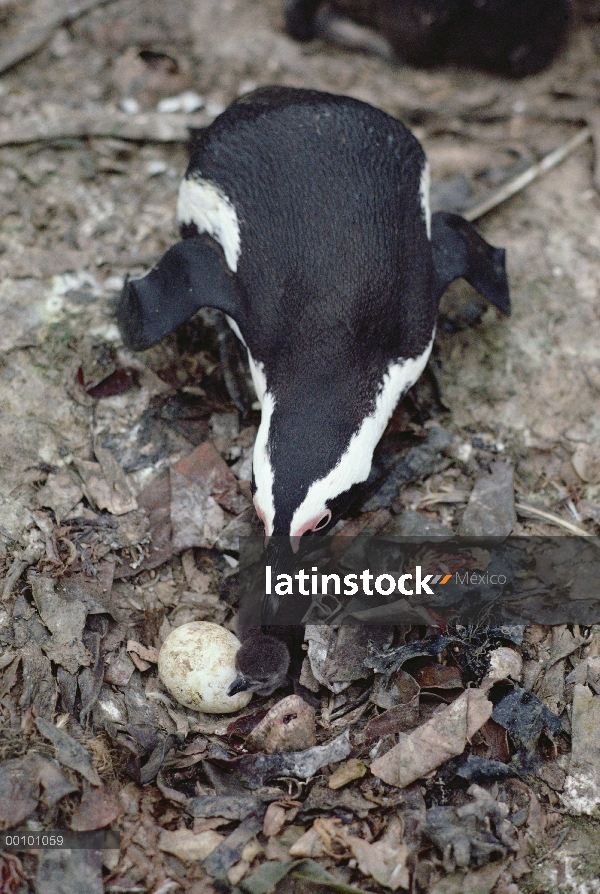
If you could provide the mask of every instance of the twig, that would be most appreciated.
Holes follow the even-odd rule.
[[[522,513],[540,518],[565,529],[578,536],[587,537],[594,536],[582,528],[564,519],[559,516],[549,512],[527,504],[515,503],[516,509]]]
[[[206,126],[211,119],[207,113],[181,114],[145,113],[130,115],[112,109],[103,109],[96,114],[66,109],[61,106],[46,106],[41,114],[24,116],[0,125],[0,146],[21,145],[42,141],[96,137],[113,138],[143,142],[186,142],[189,138],[189,128]]]
[[[560,833],[556,841],[549,850],[546,851],[542,856],[538,858],[534,861],[534,865],[539,864],[559,848],[565,839],[569,831],[569,827],[565,827]]]
[[[458,491],[448,492],[430,493],[420,501],[419,506],[421,508],[430,507],[441,503],[448,504],[468,502],[469,496],[468,492]]]
[[[593,179],[596,190],[600,191],[600,113],[594,112],[588,116],[588,124],[591,130],[594,147],[594,174]]]
[[[13,40],[8,42],[8,46],[0,49],[0,73],[8,70],[35,53],[45,45],[51,38],[56,29],[75,20],[94,8],[114,1],[112,0],[72,0],[72,1],[54,8],[47,12],[48,7],[47,3],[39,3],[34,5],[20,35]]]
[[[467,221],[473,221],[481,217],[514,195],[536,179],[559,164],[578,148],[590,139],[592,135],[591,127],[584,127],[578,133],[565,143],[548,153],[540,162],[536,163],[494,192],[485,199],[461,214]]]

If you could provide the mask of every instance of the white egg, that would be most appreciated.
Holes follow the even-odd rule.
[[[252,693],[244,691],[230,697],[227,690],[236,677],[235,656],[241,645],[238,639],[228,630],[210,622],[190,622],[174,629],[164,642],[158,657],[158,669],[160,678],[167,689],[178,702],[189,708],[206,713],[232,713],[245,707],[252,698]]]

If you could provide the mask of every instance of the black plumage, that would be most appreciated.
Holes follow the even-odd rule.
[[[285,7],[286,26],[289,34],[302,42],[318,36],[334,38],[331,14],[340,14],[358,23],[378,29],[398,59],[418,67],[429,67],[450,64],[466,66],[518,78],[538,72],[550,64],[565,42],[569,27],[572,5],[570,0],[331,0],[326,5],[320,0],[287,0]]]

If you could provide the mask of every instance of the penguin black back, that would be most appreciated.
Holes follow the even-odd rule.
[[[333,342],[315,343],[314,320],[338,333],[340,340],[356,341],[356,326],[369,356],[396,350],[399,338],[408,354],[421,350],[428,339],[435,310],[424,306],[415,294],[428,287],[433,269],[427,250],[426,212],[420,193],[426,162],[421,145],[400,122],[364,103],[346,97],[284,88],[265,88],[240,99],[199,136],[193,149],[186,179],[192,185],[198,178],[218,185],[237,212],[240,248],[235,270],[246,286],[242,296],[244,337],[254,359],[271,367],[277,362],[297,365],[288,350],[281,352],[282,331],[297,345],[298,361],[310,346],[311,363],[305,374],[323,363],[331,374]],[[411,255],[419,260],[409,266],[397,264],[398,258]],[[391,296],[399,315],[389,318]],[[385,333],[379,325],[382,313],[388,319]],[[186,233],[193,234],[196,226],[191,220]],[[353,327],[346,337],[342,330]]]

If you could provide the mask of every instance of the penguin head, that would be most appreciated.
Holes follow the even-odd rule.
[[[259,632],[248,637],[242,645],[236,656],[236,668],[238,675],[227,691],[229,696],[244,691],[250,691],[262,696],[267,696],[286,683],[290,660],[290,654],[285,644],[277,638],[269,635],[265,635]]]
[[[254,448],[253,469],[255,490],[254,503],[267,537],[289,538],[293,552],[297,551],[301,537],[313,533],[324,534],[332,527],[355,496],[357,489],[370,475],[374,451],[399,400],[414,383],[424,369],[432,347],[432,336],[412,352],[416,356],[395,358],[379,330],[357,342],[352,333],[345,338],[343,326],[337,326],[337,336],[322,339],[327,348],[302,355],[299,342],[289,347],[284,361],[271,367],[262,396],[262,417]]]

